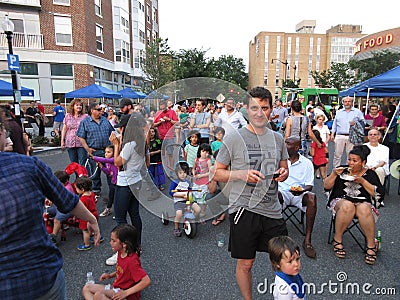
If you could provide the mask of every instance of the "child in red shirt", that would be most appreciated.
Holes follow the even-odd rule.
[[[80,176],[75,181],[75,186],[77,193],[81,195],[80,200],[93,215],[98,219],[98,213],[96,207],[95,195],[92,191],[92,181],[89,177],[85,176]],[[84,243],[76,247],[80,251],[90,250],[92,249],[90,241],[91,232],[87,222],[83,220],[79,220],[79,228],[82,230]]]
[[[140,300],[140,292],[151,284],[151,281],[149,277],[142,267],[139,259],[140,253],[137,236],[137,232],[136,228],[129,224],[120,224],[112,230],[110,243],[113,251],[117,251],[118,253],[116,272],[110,273],[103,273],[100,277],[100,282],[115,277],[117,278],[112,285],[96,284],[89,284],[85,285],[82,291],[82,294],[85,299],[93,299],[93,297],[97,299],[115,299]]]
[[[327,165],[328,161],[327,157],[328,149],[326,145],[322,140],[322,139],[318,130],[313,130],[313,132],[317,140],[323,145],[319,149],[314,141],[311,144],[310,154],[313,158],[314,171],[316,174],[319,168],[320,172],[320,173],[323,180],[327,177]]]

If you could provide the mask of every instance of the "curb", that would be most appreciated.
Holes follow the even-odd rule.
[[[61,147],[34,147],[32,156],[44,154],[50,154],[54,152],[60,152],[62,151]]]

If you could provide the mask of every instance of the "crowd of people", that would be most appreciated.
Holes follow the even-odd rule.
[[[305,255],[311,258],[317,257],[317,252],[312,243],[312,233],[317,212],[317,198],[327,197],[327,205],[335,218],[336,229],[333,242],[333,252],[339,258],[346,258],[342,236],[350,222],[357,217],[368,241],[364,259],[367,264],[374,264],[377,258],[375,243],[375,223],[385,195],[384,185],[391,160],[399,158],[400,128],[395,105],[389,105],[387,110],[371,103],[366,116],[353,105],[353,99],[346,96],[337,110],[334,104],[328,112],[322,103],[310,103],[306,106],[297,99],[285,104],[279,99],[273,100],[271,93],[265,88],[258,87],[251,90],[240,104],[230,97],[224,103],[210,104],[204,99],[197,99],[190,105],[161,100],[157,111],[150,111],[141,104],[135,104],[129,99],[122,99],[119,104],[120,116],[108,105],[91,102],[86,115],[82,102],[75,98],[65,110],[57,101],[54,110],[54,130],[61,140],[61,147],[67,150],[70,162],[96,170],[91,176],[79,176],[73,186],[67,189],[69,175],[59,169],[54,176],[50,169],[38,160],[20,154],[29,154],[23,129],[16,121],[10,109],[1,110],[1,149],[19,154],[1,152],[0,181],[9,180],[7,173],[12,167],[27,179],[21,185],[21,189],[32,190],[37,197],[32,202],[31,193],[20,197],[6,189],[1,192],[15,198],[15,203],[35,202],[35,214],[43,213],[43,199],[49,198],[56,206],[53,216],[56,220],[54,229],[48,236],[38,221],[35,226],[19,225],[30,236],[39,236],[44,251],[53,251],[54,268],[48,268],[44,276],[39,267],[29,271],[37,277],[47,276],[49,283],[41,289],[32,289],[30,297],[36,298],[57,291],[64,300],[62,262],[56,246],[58,233],[62,222],[72,214],[84,220],[78,225],[83,233],[83,244],[77,246],[78,251],[92,250],[91,239],[97,246],[103,239],[98,229],[98,218],[114,215],[116,226],[111,233],[111,247],[115,253],[105,261],[107,265],[117,265],[117,272],[103,274],[100,280],[117,277],[113,287],[95,284],[85,286],[82,293],[86,299],[117,298],[135,299],[152,282],[140,265],[142,222],[139,212],[140,192],[144,176],[149,176],[160,193],[170,184],[167,195],[171,196],[176,213],[173,232],[174,237],[181,237],[180,224],[187,201],[192,200],[192,208],[198,220],[203,223],[208,210],[212,213],[212,225],[217,226],[228,217],[230,224],[229,252],[237,260],[236,279],[244,299],[251,299],[252,283],[251,270],[258,252],[270,252],[271,263],[277,274],[276,282],[283,285],[291,280],[303,280],[298,276],[300,248],[293,240],[284,237],[289,235],[281,212],[287,206],[297,206],[306,215],[306,231],[302,245]],[[0,266],[3,271],[0,280],[9,287],[5,293],[5,299],[12,298],[16,290],[22,293],[20,277],[10,276],[14,272],[7,261],[21,249],[8,235],[0,234]],[[101,172],[105,173],[109,191],[106,208],[99,215],[95,203],[102,192]],[[34,129],[35,117],[40,114],[34,104],[24,113]],[[325,193],[318,196],[313,190],[314,181],[322,179]],[[281,261],[296,261],[295,271],[282,268]],[[181,145],[183,157],[175,158],[172,145]],[[334,147],[334,158],[327,155],[330,141]],[[14,210],[4,203],[1,216]],[[189,187],[195,190],[191,199],[186,191]],[[328,175],[328,165],[332,160],[333,170]],[[32,168],[39,180],[31,179]],[[344,153],[347,163],[341,164]],[[127,213],[132,223],[128,226]],[[56,194],[61,185],[63,192]],[[388,137],[382,143],[383,134]],[[22,246],[30,247],[28,242]]]

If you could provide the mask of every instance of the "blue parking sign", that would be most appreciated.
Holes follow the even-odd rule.
[[[7,54],[8,65],[8,69],[11,71],[20,71],[20,67],[19,56],[17,55],[11,54]]]

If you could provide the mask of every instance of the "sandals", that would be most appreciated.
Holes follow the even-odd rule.
[[[225,217],[224,219],[216,218],[218,219],[215,219],[212,221],[212,225],[215,226],[217,226],[224,221],[225,221]]]
[[[375,263],[377,256],[377,251],[375,247],[367,247],[366,249],[365,260],[364,258],[365,263],[370,264],[368,265],[373,265]],[[373,253],[374,254],[369,254],[368,251],[372,251]]]
[[[333,244],[334,248],[333,250],[335,254],[335,256],[342,259],[346,258],[346,252],[345,250],[342,242],[338,242],[335,240],[333,240]],[[343,246],[341,248],[337,247],[339,246]]]

